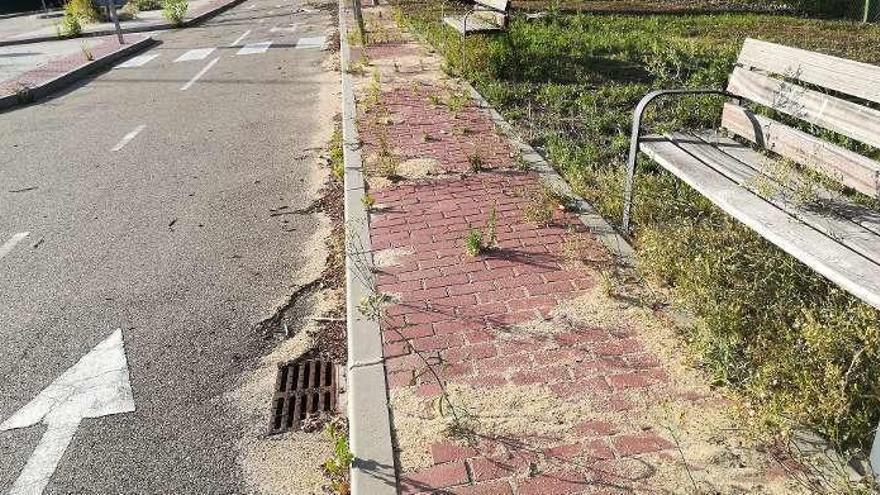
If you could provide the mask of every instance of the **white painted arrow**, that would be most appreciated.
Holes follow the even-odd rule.
[[[54,472],[64,452],[73,438],[82,419],[131,412],[135,410],[121,330],[118,329],[84,356],[73,366],[56,379],[32,400],[0,425],[0,431],[31,427],[41,422],[47,425],[47,429],[8,495],[38,495],[42,493]]]

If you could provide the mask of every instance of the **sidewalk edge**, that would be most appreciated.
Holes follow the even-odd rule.
[[[494,124],[511,142],[531,169],[538,173],[539,177],[545,184],[574,202],[577,209],[577,216],[589,231],[596,235],[616,259],[618,263],[627,266],[635,266],[635,255],[632,247],[590,203],[576,194],[564,178],[531,146],[521,139],[513,127],[478,91],[469,81],[461,80],[481,109],[488,111]]]
[[[54,93],[111,65],[121,59],[159,43],[155,38],[147,37],[141,40],[123,47],[65,73],[38,86],[29,88],[27,98],[23,99],[19,95],[15,94],[0,97],[0,112],[19,106],[30,104]]]
[[[344,162],[344,186],[346,249],[346,287],[348,354],[348,408],[350,447],[354,457],[351,473],[351,495],[394,495],[398,493],[391,433],[391,426],[381,333],[378,322],[363,315],[358,307],[360,300],[374,293],[373,262],[368,213],[362,201],[365,194],[365,186],[359,140],[356,124],[356,107],[351,77],[348,71],[350,55],[345,18],[345,3],[339,0],[340,65],[342,84],[342,119]]]

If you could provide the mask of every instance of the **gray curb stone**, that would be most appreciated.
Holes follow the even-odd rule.
[[[344,190],[346,245],[346,292],[348,348],[348,407],[350,444],[354,459],[351,470],[351,495],[394,495],[398,494],[392,442],[390,416],[381,333],[378,322],[362,314],[358,307],[363,298],[374,293],[373,262],[368,213],[362,202],[365,192],[360,145],[356,124],[356,109],[351,77],[348,71],[350,56],[345,19],[345,3],[339,0],[339,23],[342,82],[342,118],[344,165]]]
[[[16,94],[0,97],[0,112],[22,105],[29,104],[60,90],[105,68],[112,65],[117,61],[159,43],[155,38],[148,37],[137,42],[130,44],[50,80],[38,86],[29,88],[26,100]]]

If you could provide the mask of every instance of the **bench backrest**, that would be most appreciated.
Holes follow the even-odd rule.
[[[822,54],[747,38],[726,89],[737,96],[809,124],[811,129],[822,128],[880,150],[880,82],[880,67]],[[820,172],[864,194],[880,199],[880,163],[867,157],[822,139],[812,133],[802,131],[753,112],[747,107],[728,102],[723,106],[722,127],[784,157]]]
[[[487,8],[500,12],[507,14],[509,7],[509,0],[475,0],[475,3],[485,8]]]

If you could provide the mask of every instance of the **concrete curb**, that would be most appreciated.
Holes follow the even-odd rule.
[[[191,27],[199,24],[221,13],[242,3],[247,0],[230,0],[230,1],[213,9],[207,11],[183,22],[181,26],[175,26],[167,22],[145,26],[141,26],[130,28],[123,28],[122,33],[137,33]],[[0,47],[7,46],[36,43],[59,40],[58,36],[50,35],[44,36],[10,40],[4,40],[0,41]],[[116,34],[115,29],[105,29],[105,30],[83,33],[79,38],[83,38],[96,37]]]
[[[29,88],[26,98],[16,94],[0,97],[0,112],[22,105],[30,104],[76,82],[109,66],[121,59],[159,43],[155,38],[149,37],[125,46],[115,51],[94,60],[35,87]]]
[[[390,416],[382,340],[378,321],[365,316],[358,307],[360,302],[374,293],[373,258],[370,238],[368,213],[362,201],[365,194],[365,186],[358,133],[356,126],[356,106],[349,67],[350,55],[345,18],[345,3],[339,0],[339,17],[340,53],[342,77],[342,128],[343,132],[345,225],[346,235],[346,293],[348,349],[348,408],[350,445],[354,458],[351,473],[351,495],[394,495],[398,493],[392,441]]]
[[[487,110],[497,129],[507,136],[532,170],[536,171],[543,182],[557,192],[567,197],[575,203],[579,219],[590,231],[596,235],[615,257],[617,262],[627,266],[635,266],[635,255],[632,246],[596,210],[593,206],[574,192],[571,187],[565,180],[535,149],[520,138],[511,124],[507,122],[501,114],[491,106],[487,100],[467,81],[462,80],[463,84],[467,87],[472,97],[482,109]]]

